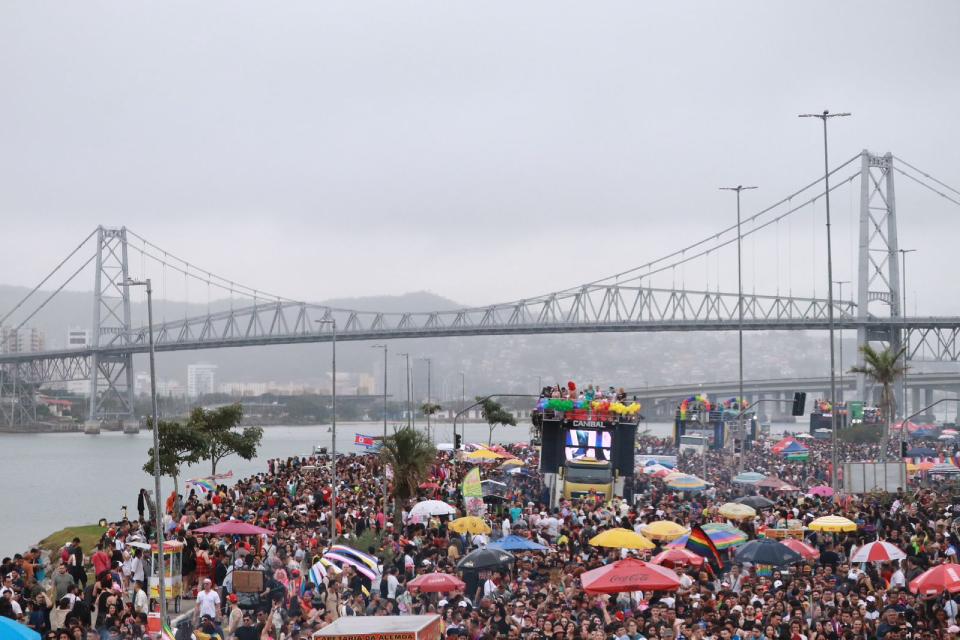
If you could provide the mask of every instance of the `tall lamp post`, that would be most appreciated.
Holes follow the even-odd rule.
[[[907,290],[906,267],[906,254],[916,252],[916,249],[898,249],[901,255],[902,279],[902,304],[901,317],[905,319],[907,310]],[[902,415],[906,415],[908,391],[907,388],[907,382],[908,370],[906,365],[909,357],[909,330],[905,327],[903,330],[903,342],[905,347],[903,380],[904,398]],[[903,450],[904,435],[907,427],[906,422],[902,422],[899,436],[900,450]]]
[[[384,357],[383,392],[383,443],[387,438],[387,423],[388,393],[387,389],[388,377],[387,371],[388,361],[388,348],[386,344],[372,345],[372,348],[382,348]],[[386,516],[388,501],[388,483],[386,474],[384,472],[383,477],[383,499],[384,501],[383,512]]]
[[[158,590],[161,628],[164,626],[167,609],[165,586],[164,538],[162,514],[162,504],[159,455],[158,406],[156,387],[155,358],[155,350],[152,317],[152,286],[151,279],[141,280],[135,280],[128,278],[124,283],[126,287],[137,286],[145,286],[147,298],[149,354],[151,397],[153,452],[154,463],[153,467],[155,498],[155,506],[154,510],[158,564]]]
[[[737,457],[737,470],[742,472],[745,446],[745,433],[742,407],[744,395],[743,386],[743,302],[742,279],[742,244],[741,221],[741,191],[756,189],[756,186],[748,186],[738,185],[734,187],[721,187],[720,190],[736,191],[737,213],[737,264],[738,286],[738,366],[739,370],[738,379],[738,397],[737,406],[741,416],[738,422],[738,436],[740,443],[740,452]]]
[[[331,513],[330,533],[331,545],[336,539],[336,526],[338,489],[337,464],[337,443],[336,439],[337,415],[337,394],[336,385],[337,381],[336,370],[336,345],[337,327],[335,318],[317,320],[318,325],[330,324],[332,331],[332,416],[331,422],[332,444],[331,460],[332,474]]]
[[[839,332],[839,352],[838,356],[839,360],[839,381],[841,402],[843,401],[845,393],[843,375],[844,371],[843,358],[843,329],[841,328]],[[843,302],[842,289],[842,285],[851,283],[850,281],[840,281],[833,281],[833,284],[837,285],[838,289],[838,296],[841,302]],[[849,411],[848,413],[848,421],[849,419]]]
[[[411,390],[410,367],[410,353],[398,353],[398,355],[405,358],[406,385],[407,399],[407,419],[408,427],[413,427],[412,420],[413,413],[412,408]]]
[[[833,113],[826,110],[819,114],[799,114],[801,118],[815,117],[821,120],[823,125],[825,185],[825,198],[827,241],[828,301],[828,317],[830,349],[831,427],[831,485],[835,494],[838,490],[837,413],[834,409],[836,396],[834,328],[834,307],[833,292],[831,223],[828,148],[828,142],[827,123],[830,118],[851,116],[851,113]],[[865,300],[860,304],[866,304]]]

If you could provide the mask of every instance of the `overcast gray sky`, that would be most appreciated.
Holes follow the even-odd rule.
[[[3,221],[0,282],[32,285],[96,224],[127,225],[163,247],[246,284],[304,299],[428,290],[471,304],[527,297],[631,267],[732,221],[733,200],[717,186],[742,183],[762,186],[744,199],[749,212],[815,177],[822,168],[820,129],[799,111],[850,110],[855,116],[831,125],[832,156],[846,159],[864,148],[893,152],[960,188],[960,85],[958,79],[960,2],[937,2],[396,2],[45,2],[4,0],[0,5],[0,215]],[[954,249],[959,208],[902,181],[897,185],[902,246],[921,249],[910,258],[911,286],[924,312],[958,312]],[[747,285],[787,288],[784,266],[770,276],[771,249],[794,243],[793,289],[811,294],[813,241],[822,243],[822,208],[794,225],[749,243]],[[838,278],[850,279],[853,200],[845,190],[836,199]],[[698,286],[716,274],[716,264],[683,275]]]

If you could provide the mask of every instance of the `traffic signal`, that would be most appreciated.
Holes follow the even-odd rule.
[[[462,435],[458,433],[454,435],[454,448],[455,450],[459,450],[461,449],[462,441]]]
[[[905,442],[901,442],[901,457],[906,459],[907,455],[908,447],[907,442],[903,441]]]
[[[806,392],[795,392],[792,408],[792,416],[802,416],[805,414]]]

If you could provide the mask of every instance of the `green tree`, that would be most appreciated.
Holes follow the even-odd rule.
[[[477,397],[476,399],[480,404],[481,414],[488,424],[489,431],[488,440],[488,445],[492,443],[492,435],[495,428],[499,425],[517,426],[516,418],[498,402],[490,398]]]
[[[380,450],[380,458],[384,465],[390,465],[393,472],[393,479],[391,492],[394,503],[394,516],[399,525],[402,503],[416,495],[419,486],[424,480],[430,467],[435,461],[437,450],[426,434],[406,425],[394,429],[394,433],[386,437]]]
[[[176,422],[170,422],[160,421],[158,425],[159,456],[160,472],[161,476],[168,476],[173,479],[175,492],[179,493],[178,479],[181,465],[196,463],[203,459],[206,451],[206,444],[202,435],[194,429]],[[148,460],[143,466],[144,471],[152,475],[154,471],[154,447],[148,449]],[[163,496],[156,496],[158,508],[163,508]],[[148,423],[151,428],[153,423]]]
[[[243,407],[239,404],[232,404],[209,410],[198,408],[193,410],[189,418],[188,425],[202,436],[206,446],[203,458],[211,462],[211,474],[215,475],[220,461],[228,456],[237,455],[247,461],[255,457],[263,435],[263,430],[258,427],[239,428],[243,417]]]
[[[849,372],[863,374],[875,383],[881,385],[881,398],[879,408],[884,419],[884,434],[882,442],[881,461],[887,461],[891,424],[896,408],[896,401],[893,391],[893,386],[896,380],[906,372],[906,366],[900,361],[906,351],[905,347],[895,352],[890,349],[879,351],[867,344],[860,347],[864,362],[863,366],[854,366]],[[901,427],[901,439],[903,438],[905,425]]]

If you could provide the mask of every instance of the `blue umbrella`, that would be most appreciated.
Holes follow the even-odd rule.
[[[40,640],[41,636],[38,632],[9,618],[0,616],[0,638],[15,640]]]
[[[937,451],[935,449],[928,447],[917,447],[911,449],[907,451],[907,457],[931,457],[937,455]]]
[[[546,551],[547,547],[531,541],[522,537],[514,535],[509,535],[495,542],[488,544],[487,547],[509,551]]]

